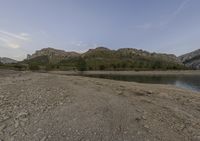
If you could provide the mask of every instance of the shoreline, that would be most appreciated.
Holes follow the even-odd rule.
[[[147,139],[156,141],[165,140],[174,140],[174,138],[178,141],[199,139],[200,127],[200,97],[199,93],[186,90],[171,85],[151,84],[142,84],[134,82],[130,82],[109,80],[87,77],[45,73],[31,72],[1,72],[0,79],[0,124],[1,130],[0,139],[5,140],[18,140],[22,141],[33,140],[43,140],[44,138],[48,140],[59,140],[63,141],[67,140],[72,141],[84,139],[100,141],[133,140],[142,141]]]
[[[169,70],[165,71],[82,71],[84,72],[76,71],[50,71],[47,73],[55,74],[72,75],[200,75],[200,70],[186,70],[174,71]]]

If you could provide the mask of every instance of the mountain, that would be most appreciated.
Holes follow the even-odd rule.
[[[36,61],[39,60],[43,60],[46,64],[47,62],[52,63],[57,63],[61,61],[61,60],[70,59],[68,58],[78,57],[79,55],[78,53],[74,52],[67,52],[63,50],[60,50],[52,48],[46,48],[39,50],[35,52],[35,53],[31,55],[27,55],[27,60],[32,61],[32,60]]]
[[[58,68],[56,69],[67,70],[76,69],[81,66],[81,70],[86,70],[84,69],[91,70],[134,70],[139,69],[139,70],[162,69],[181,69],[185,67],[175,55],[168,54],[152,53],[146,51],[130,48],[124,48],[116,50],[112,50],[108,48],[104,47],[98,47],[94,49],[90,49],[86,52],[81,54],[74,52],[68,52],[51,48],[45,48],[35,52],[33,55],[28,55],[28,58],[23,62],[30,64],[35,64],[44,66],[51,65],[52,68]]]
[[[4,57],[1,58],[0,56],[0,62],[3,64],[7,64],[16,63],[19,62],[15,60],[10,58]]]
[[[179,58],[182,62],[184,64],[188,67],[192,68],[193,69],[200,69],[200,49],[196,50],[192,52],[185,54],[181,56],[179,56]]]
[[[111,69],[123,70],[128,69],[156,69],[175,69],[182,68],[183,64],[180,61],[175,55],[167,54],[151,53],[146,51],[130,48],[124,48],[116,50],[111,50],[107,48],[103,47],[99,47],[95,49],[91,49],[82,55],[86,62],[87,66],[90,70],[103,70],[108,68]]]

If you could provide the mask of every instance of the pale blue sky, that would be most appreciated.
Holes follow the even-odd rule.
[[[25,58],[27,53],[32,53],[36,50],[47,47],[52,47],[69,51],[73,51],[82,52],[97,46],[105,46],[114,49],[123,48],[125,47],[136,48],[154,52],[172,53],[178,55],[200,48],[200,0],[0,0],[0,57],[6,56],[19,60]]]

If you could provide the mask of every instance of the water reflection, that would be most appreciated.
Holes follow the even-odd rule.
[[[117,80],[129,81],[143,83],[161,84],[171,84],[181,88],[185,88],[190,90],[199,91],[200,93],[200,75],[165,75],[144,75],[124,75],[87,75],[91,77],[103,78]]]

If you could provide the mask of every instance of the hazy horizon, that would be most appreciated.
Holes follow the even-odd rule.
[[[129,48],[133,48],[145,50],[152,52],[158,52],[179,55],[199,49],[200,43],[200,29],[199,0],[169,0],[165,1],[159,0],[86,0],[83,1],[79,0],[46,0],[42,1],[38,0],[20,0],[16,1],[10,0],[2,0],[0,7],[0,57],[9,57],[17,60],[21,60],[25,58],[27,54],[31,54],[40,49],[50,47],[67,51],[84,52],[91,48],[95,48],[99,46],[107,47],[110,49]]]

